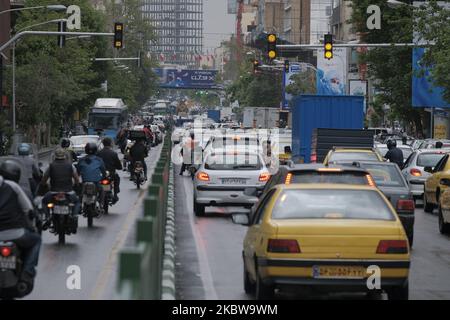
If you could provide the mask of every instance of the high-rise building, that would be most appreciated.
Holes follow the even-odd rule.
[[[153,23],[157,38],[156,43],[149,43],[149,51],[156,55],[161,62],[173,64],[190,68],[199,67],[203,46],[203,0],[142,0],[142,11],[143,17],[150,19]]]
[[[323,35],[331,31],[330,28],[330,18],[332,15],[332,0],[310,0],[310,8],[310,43],[315,44],[319,43],[323,39]]]
[[[284,0],[284,13],[283,22],[284,20],[283,38],[287,41],[291,43],[298,44],[309,44],[310,38],[310,20],[311,4],[309,0]]]

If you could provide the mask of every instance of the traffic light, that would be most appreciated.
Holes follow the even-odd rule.
[[[331,60],[333,57],[333,35],[331,34],[325,34],[324,37],[324,55],[325,59]]]
[[[253,69],[254,73],[257,73],[258,69],[259,65],[260,67],[260,62],[258,60],[254,60],[253,63]]]
[[[114,48],[119,49],[123,47],[123,23],[115,23],[114,26]]]
[[[284,63],[284,69],[286,73],[289,73],[290,65],[290,64],[289,60],[285,60]]]
[[[268,34],[267,37],[267,45],[268,43],[267,52],[267,56],[271,61],[275,59],[277,56],[277,50],[276,46],[277,40],[277,36],[274,34]]]

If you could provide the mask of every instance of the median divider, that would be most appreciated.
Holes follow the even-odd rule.
[[[164,139],[160,154],[153,172],[149,178],[149,182],[143,202],[143,215],[136,221],[135,242],[132,247],[123,248],[119,253],[118,279],[117,288],[119,299],[132,300],[171,300],[175,299],[175,222],[174,199],[174,183],[173,166],[171,162],[171,132],[168,131]]]

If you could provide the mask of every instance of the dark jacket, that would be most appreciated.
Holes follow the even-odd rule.
[[[97,154],[98,157],[102,158],[103,161],[107,170],[111,172],[115,172],[115,170],[122,170],[122,165],[117,153],[110,148],[109,147],[105,147],[99,152]]]
[[[51,163],[45,173],[43,179],[45,183],[49,177],[50,179],[51,191],[58,192],[69,192],[73,190],[73,179],[77,175],[74,166],[66,160],[61,160],[57,159]]]
[[[103,160],[99,157],[95,155],[88,155],[83,158],[78,162],[77,169],[82,178],[83,182],[100,182],[103,177],[106,176],[106,169]]]
[[[12,181],[6,180],[0,175],[0,231],[19,228],[29,228],[31,225],[27,215],[33,208],[32,204],[19,185]]]
[[[147,149],[145,145],[141,143],[136,143],[131,147],[130,152],[130,156],[132,161],[139,161],[143,162],[145,161],[145,157],[149,156],[148,155]]]
[[[393,148],[392,148],[386,153],[385,158],[390,161],[390,162],[395,163],[400,167],[398,168],[402,168],[404,161],[403,153],[400,148],[395,147]]]

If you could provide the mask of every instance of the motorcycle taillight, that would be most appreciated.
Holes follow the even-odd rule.
[[[66,197],[65,193],[59,193],[55,195],[54,198],[57,201],[63,201],[67,198]]]

